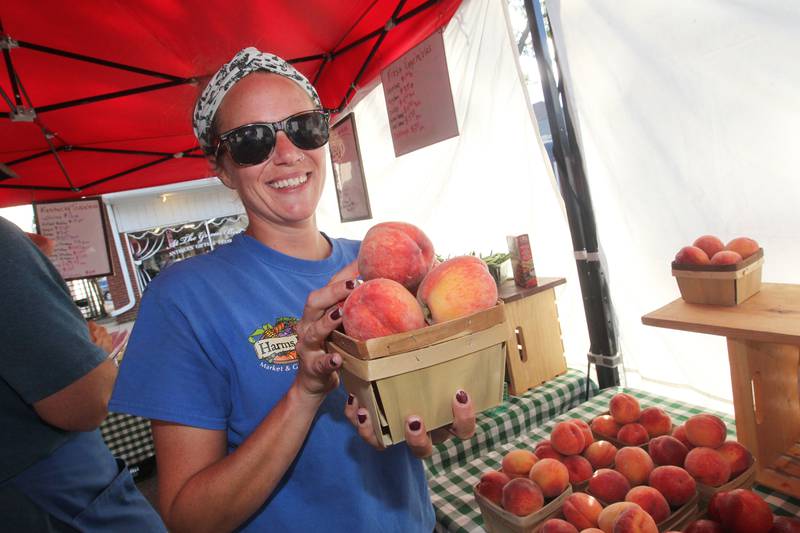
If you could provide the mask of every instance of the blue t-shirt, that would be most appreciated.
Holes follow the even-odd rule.
[[[327,284],[331,277],[357,257],[358,241],[332,240],[332,255],[321,261],[300,260],[274,251],[243,233],[215,251],[172,265],[156,278],[145,293],[113,393],[110,409],[155,419],[227,432],[229,453],[236,449],[287,392],[295,377],[298,366],[294,326],[301,316],[308,293]],[[347,394],[342,387],[330,393],[321,406],[305,442],[289,470],[265,504],[241,529],[248,531],[430,532],[434,528],[434,517],[422,464],[403,443],[378,452],[362,440],[343,413]]]

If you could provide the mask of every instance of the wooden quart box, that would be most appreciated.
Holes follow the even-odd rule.
[[[562,494],[554,498],[537,511],[526,516],[518,516],[504,509],[480,494],[475,486],[472,491],[480,509],[485,529],[490,533],[536,533],[540,532],[546,520],[559,516],[564,502],[573,492],[569,486]]]
[[[476,413],[498,405],[502,402],[504,386],[507,328],[503,303],[499,302],[496,306],[469,316],[425,327],[417,330],[363,341],[356,340],[338,331],[333,332],[328,342],[328,350],[340,353],[343,359],[342,377],[345,387],[369,413],[379,442],[386,446],[402,442],[405,437],[405,418],[413,414],[421,416],[428,431],[453,422],[452,401],[457,389],[468,391]]]
[[[731,265],[692,265],[672,263],[672,275],[676,278],[683,300],[690,303],[735,306],[751,297],[761,289],[762,268],[763,264],[763,248],[739,263]]]

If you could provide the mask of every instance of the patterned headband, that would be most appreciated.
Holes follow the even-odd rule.
[[[237,53],[230,62],[223,65],[214,75],[203,91],[195,106],[193,117],[193,129],[201,147],[207,154],[212,148],[211,130],[214,116],[225,95],[236,83],[249,74],[258,71],[265,71],[283,76],[296,82],[309,96],[317,107],[322,107],[318,94],[308,79],[287,62],[278,56],[260,51],[254,47],[248,47]]]

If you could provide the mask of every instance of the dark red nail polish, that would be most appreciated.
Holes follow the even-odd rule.
[[[346,281],[346,288],[350,290],[351,290],[355,288],[356,284],[355,280],[350,280]]]
[[[468,400],[468,397],[466,392],[462,390],[461,390],[456,394],[456,398],[459,404],[466,404]]]
[[[412,431],[416,432],[417,430],[418,432],[421,427],[421,423],[417,420],[412,420],[414,421],[409,422],[409,427]]]
[[[366,419],[367,418],[365,414],[358,414],[357,417],[360,424],[361,424],[365,423]]]
[[[337,320],[341,317],[341,313],[339,308],[338,307],[332,311],[329,315],[332,320]]]
[[[331,358],[330,361],[330,366],[334,368],[338,366],[338,365],[335,359]]]
[[[348,405],[352,405],[354,401],[354,396],[351,394],[348,395],[347,403]]]

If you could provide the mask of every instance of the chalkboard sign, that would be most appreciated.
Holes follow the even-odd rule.
[[[418,149],[459,135],[443,41],[442,33],[437,31],[383,70],[381,74],[389,121],[396,157]]]
[[[34,204],[34,211],[38,232],[55,241],[55,251],[50,259],[65,280],[105,276],[113,273],[109,252],[107,245],[106,230],[102,213],[102,204],[100,198],[91,198],[72,201],[41,203]]]

